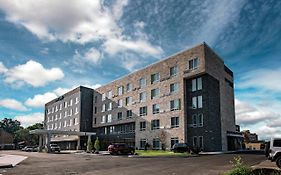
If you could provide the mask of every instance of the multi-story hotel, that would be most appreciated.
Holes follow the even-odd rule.
[[[44,121],[45,129],[50,130],[75,131],[80,132],[88,132],[92,131],[92,117],[93,110],[92,112],[93,98],[93,90],[89,88],[83,87],[79,87],[74,89],[61,96],[60,97],[49,102],[45,106],[45,119]],[[83,147],[86,141],[86,137],[77,136],[73,135],[52,135],[51,142],[59,143],[62,149],[75,149]]]
[[[88,129],[97,133],[104,148],[113,142],[125,142],[142,150],[147,142],[153,149],[170,149],[173,144],[178,142],[182,142],[205,151],[223,151],[236,149],[239,145],[239,140],[240,134],[235,131],[234,97],[233,84],[233,74],[231,70],[225,66],[223,60],[204,43],[190,49],[183,51],[112,82],[94,90],[92,98],[93,103],[85,102],[80,98],[80,107],[86,106],[87,110],[92,104],[92,112],[90,115],[90,109],[85,118],[92,122],[92,126]],[[50,116],[59,115],[60,107],[56,108],[61,102],[54,100],[45,105],[48,112],[45,119],[51,128],[57,128],[53,118],[48,122]],[[67,123],[61,122],[63,126],[70,126],[66,120]],[[78,116],[77,121],[82,126]],[[73,120],[68,122],[75,124],[75,123]],[[52,114],[48,114],[50,109]]]

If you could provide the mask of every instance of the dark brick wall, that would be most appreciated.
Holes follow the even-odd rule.
[[[199,76],[195,78],[202,77],[202,86],[203,86],[202,90],[197,91],[193,92],[191,91],[192,83],[192,79],[185,80],[186,86],[185,92],[186,96],[187,108],[186,106],[187,128],[186,132],[187,137],[187,141],[190,146],[194,145],[193,144],[193,136],[203,136],[203,144],[204,146],[203,151],[221,151],[222,148],[221,133],[220,96],[219,81],[213,77],[207,74]],[[192,122],[192,115],[198,113],[203,113],[203,127],[198,127],[194,128],[190,125],[194,122]],[[199,109],[191,109],[192,101],[192,97],[202,95],[203,99],[203,108]]]
[[[92,129],[93,117],[93,90],[88,88],[81,87],[81,104],[80,102],[81,107],[81,111],[80,126],[80,131],[86,131],[90,132],[94,129]]]

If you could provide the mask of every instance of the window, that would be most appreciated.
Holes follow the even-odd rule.
[[[193,113],[192,118],[193,127],[202,127],[203,125],[203,114],[194,114]]]
[[[63,118],[62,117],[62,113],[59,114],[59,119]]]
[[[67,101],[64,102],[64,107],[67,108]]]
[[[153,84],[160,81],[160,74],[158,73],[154,73],[156,74],[152,74],[151,77],[151,84]]]
[[[151,92],[151,99],[158,98],[160,95],[160,89],[158,88],[156,89],[152,89]]]
[[[109,133],[113,133],[115,129],[115,126],[110,126],[109,131]]]
[[[122,120],[122,112],[118,112],[117,114],[117,118],[118,120]]]
[[[128,92],[132,91],[133,87],[132,83],[128,83],[126,86],[126,91]]]
[[[145,131],[146,129],[146,121],[142,121],[141,123],[140,121],[140,131]]]
[[[106,121],[106,116],[104,115],[103,114],[101,123],[105,123]]]
[[[203,149],[203,136],[199,136],[199,145],[200,149]]]
[[[140,149],[144,149],[145,147],[145,145],[147,141],[146,139],[140,139]]]
[[[59,124],[58,128],[61,128],[62,127],[62,123],[60,121]]]
[[[54,113],[54,107],[52,107],[52,113]]]
[[[94,124],[98,123],[97,122],[97,118],[94,118]]]
[[[70,109],[69,114],[69,116],[72,116],[73,110],[74,109]]]
[[[155,130],[160,128],[160,123],[159,119],[155,120],[152,120],[151,123],[151,130]]]
[[[175,128],[179,127],[179,117],[172,117],[171,120],[171,128]]]
[[[124,87],[122,86],[121,86],[117,88],[117,94],[119,95],[123,95],[124,91]]]
[[[179,83],[172,83],[174,84],[170,84],[170,93],[173,93],[178,92],[179,87]]]
[[[75,104],[78,104],[79,102],[79,98],[77,96],[75,99]]]
[[[104,92],[102,95],[102,100],[103,102],[106,98],[106,94]]]
[[[202,100],[202,96],[196,96],[198,97],[193,97],[192,100],[192,107],[193,109],[202,108],[203,107]]]
[[[155,138],[157,139],[153,139],[153,149],[160,149],[160,142],[159,138]]]
[[[73,122],[71,118],[69,121],[69,126],[72,126],[72,122]]]
[[[152,108],[153,114],[156,114],[160,112],[160,108],[159,104],[153,104]]]
[[[146,86],[146,79],[145,78],[141,78],[139,81],[139,85],[141,89],[142,88]]]
[[[102,108],[101,112],[105,112],[106,110],[106,104],[102,104]]]
[[[198,138],[198,136],[194,136],[193,139],[193,147],[196,147],[201,149],[202,150],[204,145],[203,144],[203,136],[199,136]]]
[[[140,107],[140,116],[146,116],[147,114],[147,107],[145,105],[144,107]]]
[[[178,66],[173,66],[175,67],[171,67],[170,70],[170,77],[176,76],[178,73]]]
[[[112,102],[109,102],[108,107],[108,111],[112,110]]]
[[[281,139],[274,139],[273,143],[273,147],[281,147]]]
[[[94,113],[97,114],[97,107],[94,107]]]
[[[124,100],[120,99],[118,101],[118,106],[119,108],[123,106],[123,101]]]
[[[55,112],[59,111],[58,110],[58,106],[55,106]]]
[[[75,110],[75,114],[78,114],[78,107],[76,107]]]
[[[68,105],[72,106],[73,102],[72,98],[70,101],[70,104]]]
[[[192,121],[193,127],[197,127],[197,114],[193,114],[192,117]]]
[[[111,90],[107,92],[107,95],[110,100],[112,97],[112,91]]]
[[[107,117],[107,122],[112,122],[112,114],[108,114]]]
[[[59,110],[62,110],[62,104],[60,104]]]
[[[171,138],[171,148],[172,148],[174,144],[179,143],[179,141],[178,137],[175,137]]]
[[[57,123],[54,124],[54,129],[57,129]]]
[[[77,122],[76,123],[76,118],[73,118],[73,124],[74,126]]]
[[[126,97],[125,102],[126,106],[130,105],[131,103],[132,105],[132,97],[130,96],[131,97]]]
[[[170,109],[171,111],[180,110],[180,99],[178,99],[170,101]]]
[[[203,125],[203,114],[198,114],[197,117],[198,123],[198,127],[202,127]]]
[[[199,64],[199,59],[197,58],[193,58],[195,59],[189,60],[189,69],[192,69],[190,70],[198,68]]]
[[[146,100],[146,92],[141,92],[139,96],[140,100],[140,102],[145,102]]]
[[[59,119],[57,117],[58,115],[56,114],[55,116],[55,120]]]
[[[67,121],[65,119],[64,123],[64,127],[68,126],[67,125]]]
[[[193,139],[193,147],[197,147],[199,145],[197,143],[198,141],[196,136],[194,136]]]
[[[132,117],[132,110],[127,110],[127,116],[125,117],[130,118]]]
[[[65,113],[64,117],[67,117],[67,111],[65,111]]]
[[[199,78],[193,79],[192,82],[192,92],[196,91],[197,90],[202,90],[202,78],[201,77]]]

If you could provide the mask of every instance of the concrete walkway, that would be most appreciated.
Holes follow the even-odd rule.
[[[1,154],[0,157],[0,168],[4,168],[13,167],[15,166],[27,158],[26,156],[13,155]]]
[[[271,169],[280,170],[275,163],[276,162],[271,162],[270,160],[266,160],[264,161],[263,161],[260,163],[253,166],[251,167],[254,168],[267,169]]]

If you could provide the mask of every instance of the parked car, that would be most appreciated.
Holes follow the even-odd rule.
[[[189,146],[185,143],[175,143],[172,147],[172,151],[175,153],[179,153],[190,152],[191,150]]]
[[[108,146],[108,150],[111,155],[115,155],[120,154],[118,155],[125,154],[134,154],[135,150],[134,148],[125,143],[114,143]]]
[[[272,162],[276,162],[276,164],[280,169],[281,167],[281,138],[271,138],[269,149],[269,154],[268,159],[272,161]]]
[[[24,146],[26,147],[22,148],[22,151],[31,152],[37,151],[36,147],[34,146]]]
[[[60,147],[56,144],[50,144],[51,153],[52,152],[60,152]]]

